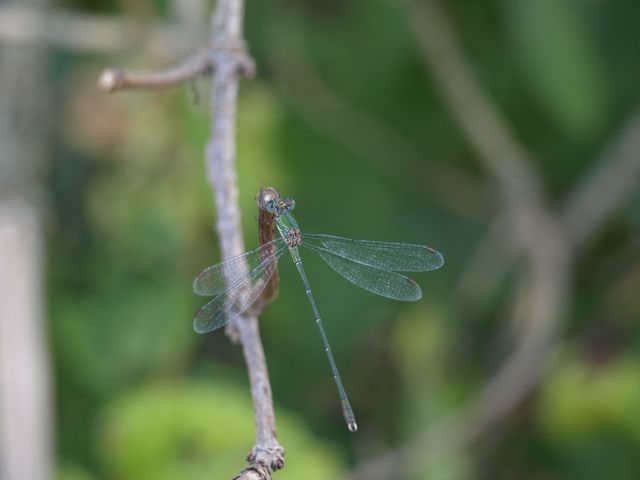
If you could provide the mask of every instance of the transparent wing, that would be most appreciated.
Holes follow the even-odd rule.
[[[302,245],[311,250],[317,252],[328,265],[345,278],[358,286],[375,294],[400,301],[414,301],[420,299],[423,293],[415,281],[398,273],[369,266],[338,255],[325,248],[303,243]]]
[[[339,256],[374,268],[393,271],[410,272],[415,272],[435,270],[443,266],[444,258],[440,253],[430,247],[421,245],[363,240],[355,240],[336,236],[320,234],[303,234],[303,245],[307,243],[318,247],[323,247]]]
[[[196,294],[204,296],[213,296],[218,295],[224,292],[241,278],[261,264],[264,259],[274,254],[280,246],[284,245],[284,240],[280,237],[255,249],[215,265],[208,267],[198,274],[193,283],[193,290]]]
[[[278,248],[274,254],[265,258],[245,275],[229,288],[210,301],[198,310],[194,318],[194,330],[198,333],[206,333],[222,327],[251,307],[255,302],[268,283],[276,268],[276,263],[278,259],[287,248],[283,243]]]

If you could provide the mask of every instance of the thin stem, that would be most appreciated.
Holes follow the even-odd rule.
[[[106,70],[100,78],[100,86],[107,91],[114,91],[125,88],[159,88],[168,87],[210,71],[214,72],[212,85],[211,106],[213,117],[211,125],[211,136],[206,151],[206,163],[209,180],[215,191],[215,204],[217,215],[216,227],[223,259],[228,259],[244,251],[239,208],[237,178],[235,167],[236,151],[236,126],[238,87],[240,74],[251,78],[255,71],[254,63],[246,51],[242,36],[243,0],[218,0],[213,14],[211,38],[206,48],[178,66],[164,71],[141,74],[135,74],[113,69]],[[241,344],[248,371],[253,401],[256,426],[256,441],[247,458],[251,462],[235,479],[270,480],[272,471],[284,467],[284,451],[277,439],[271,389],[256,315],[245,314],[231,323],[234,327],[231,331]]]
[[[215,71],[213,80],[211,105],[214,115],[211,127],[211,136],[206,153],[208,177],[215,190],[215,202],[217,214],[216,228],[219,236],[223,259],[228,259],[245,251],[241,227],[237,180],[235,167],[236,151],[236,122],[239,73],[252,67],[252,62],[244,50],[242,31],[243,0],[218,0],[213,17],[213,31],[210,43]],[[242,347],[249,374],[254,405],[256,425],[256,443],[248,457],[251,462],[268,467],[258,472],[252,464],[236,478],[255,478],[257,472],[265,480],[270,478],[269,468],[275,470],[284,467],[284,451],[277,440],[271,390],[263,349],[259,334],[256,315],[244,315],[233,322]]]
[[[600,228],[613,211],[626,199],[630,196],[636,187],[640,169],[640,111],[635,111],[620,135],[606,148],[602,156],[569,195],[562,212],[563,221],[566,226],[567,234],[574,243],[581,244],[589,240]]]
[[[513,229],[517,249],[523,252],[524,257],[517,297],[510,322],[519,327],[520,333],[512,352],[468,407],[446,418],[439,424],[431,426],[400,449],[364,463],[350,478],[384,478],[418,459],[422,460],[426,449],[433,455],[435,448],[448,449],[467,444],[476,439],[491,426],[513,410],[537,382],[542,374],[566,310],[571,288],[572,251],[566,243],[560,223],[545,206],[541,180],[530,155],[511,132],[507,122],[485,93],[465,59],[454,30],[437,0],[409,1],[408,17],[423,53],[424,64],[432,72],[446,106],[487,171],[493,176],[501,193],[509,227]]]
[[[182,64],[164,71],[144,72],[127,72],[123,70],[112,68],[105,69],[100,75],[98,82],[99,87],[103,90],[109,92],[113,92],[117,90],[137,88],[146,89],[161,88],[165,88],[176,85],[204,74],[211,73],[213,69],[213,64],[206,51],[203,51],[196,54]]]

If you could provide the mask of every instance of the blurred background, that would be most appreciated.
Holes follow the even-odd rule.
[[[287,464],[275,478],[460,479],[636,479],[640,471],[640,195],[640,61],[639,4],[634,0],[485,0],[427,1],[247,0],[245,26],[248,45],[257,62],[258,78],[241,84],[238,125],[238,181],[247,249],[257,245],[255,196],[260,186],[272,186],[297,200],[296,216],[303,230],[359,238],[429,244],[443,253],[447,262],[441,271],[414,275],[425,293],[419,302],[405,304],[376,297],[348,283],[312,255],[303,258],[361,429],[353,435],[345,428],[327,362],[298,275],[288,259],[281,262],[280,295],[259,318],[277,413],[278,438],[287,451]],[[0,479],[119,480],[230,478],[240,470],[254,439],[253,410],[242,353],[221,331],[200,337],[192,331],[192,314],[204,301],[191,292],[192,278],[204,267],[219,261],[211,190],[206,179],[203,157],[209,126],[209,78],[167,91],[102,94],[95,84],[101,68],[112,65],[139,70],[170,67],[207,41],[212,2],[200,0],[34,0],[0,4]]]

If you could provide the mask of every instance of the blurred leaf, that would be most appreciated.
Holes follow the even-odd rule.
[[[617,431],[626,433],[640,445],[640,381],[640,364],[630,358],[621,358],[599,365],[587,365],[576,356],[568,354],[564,356],[545,381],[538,406],[538,415],[541,427],[546,435],[559,444],[568,444],[590,437],[595,437],[605,432]]]
[[[421,308],[414,308],[401,316],[396,323],[392,340],[393,348],[398,364],[402,369],[409,384],[415,384],[415,380],[439,380],[443,375],[442,366],[445,361],[449,347],[449,341],[442,317],[444,313],[435,311],[427,311]]]
[[[449,320],[445,312],[440,310],[415,307],[400,316],[395,324],[391,341],[393,354],[404,381],[406,392],[406,405],[404,419],[409,429],[413,431],[425,428],[426,424],[442,416],[459,402],[461,397],[459,383],[448,374],[449,353],[451,349],[452,333],[447,327]]]
[[[433,455],[427,455],[418,459],[418,465],[417,472],[409,476],[409,480],[465,480],[474,478],[470,455],[463,449],[452,450],[444,452],[440,449]]]
[[[608,113],[608,98],[603,68],[596,48],[585,23],[578,10],[576,2],[565,0],[508,0],[504,4],[507,11],[510,31],[514,49],[524,73],[524,77],[540,103],[567,133],[582,138],[592,135],[603,126]]]
[[[220,382],[212,383],[189,381],[172,384],[149,385],[133,391],[116,401],[106,409],[99,427],[99,449],[111,478],[115,480],[199,480],[205,478],[229,478],[246,465],[245,457],[253,443],[255,437],[253,411],[248,392]],[[342,462],[335,450],[316,439],[308,432],[302,422],[284,412],[278,412],[278,436],[286,449],[286,467],[276,475],[281,479],[323,480],[337,477],[342,470]]]
[[[407,391],[404,413],[404,420],[411,431],[420,431],[428,428],[428,424],[445,415],[452,406],[452,394],[456,389],[457,382],[448,375],[447,362],[451,346],[451,332],[447,327],[448,319],[445,312],[434,309],[430,310],[416,307],[403,314],[395,323],[393,335],[391,340],[393,352],[404,379],[404,384]],[[448,449],[439,444],[436,452],[431,455],[420,456],[412,459],[409,470],[414,472],[407,478],[411,480],[464,480],[473,478],[470,457],[465,449]]]
[[[598,434],[579,439],[574,443],[568,451],[563,451],[561,456],[563,463],[563,474],[561,478],[568,478],[580,480],[627,479],[636,479],[640,466],[640,460],[637,447],[619,436],[606,432],[602,432]]]
[[[160,366],[170,366],[185,355],[194,339],[189,315],[191,302],[190,289],[174,283],[154,284],[141,282],[134,284],[124,283],[93,295],[82,296],[56,296],[53,305],[53,326],[57,349],[66,371],[75,377],[76,382],[93,392],[104,394],[120,387],[137,376]]]

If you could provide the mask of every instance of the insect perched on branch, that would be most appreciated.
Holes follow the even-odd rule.
[[[277,268],[277,262],[284,252],[289,251],[302,280],[314,314],[316,324],[320,332],[338,391],[344,417],[350,431],[356,432],[357,428],[354,414],[339,374],[323,324],[302,263],[300,247],[317,253],[333,269],[352,283],[375,294],[400,301],[415,301],[421,298],[421,289],[415,281],[397,272],[418,272],[435,270],[443,266],[444,260],[441,254],[430,247],[420,245],[351,239],[329,235],[302,233],[295,219],[291,213],[295,206],[294,199],[281,199],[276,194],[263,205],[267,212],[273,215],[279,236],[255,249],[205,269],[194,280],[193,289],[196,294],[215,297],[195,313],[194,328],[197,333],[206,333],[222,327],[252,307],[267,287]]]

